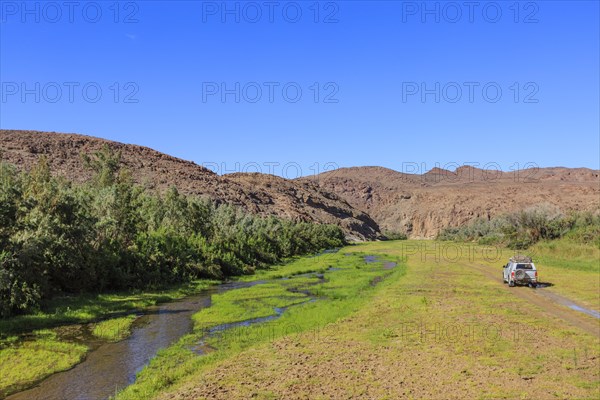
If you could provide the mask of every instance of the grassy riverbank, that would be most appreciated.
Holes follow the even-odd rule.
[[[600,393],[599,380],[600,343],[593,329],[598,320],[558,304],[535,300],[538,292],[526,287],[507,288],[500,279],[501,265],[507,255],[501,248],[494,257],[482,246],[451,243],[444,249],[442,242],[369,242],[350,249],[383,258],[407,260],[400,269],[393,269],[389,278],[374,286],[370,284],[376,277],[346,261],[341,253],[330,260],[333,267],[342,266],[342,270],[326,274],[329,282],[313,286],[313,294],[326,293],[327,299],[291,308],[268,327],[258,325],[239,332],[231,331],[211,340],[219,350],[200,357],[185,349],[199,339],[191,335],[186,342],[162,352],[140,375],[137,382],[119,395],[119,399],[157,398],[162,399],[333,398],[384,399],[407,398],[457,398],[508,399],[597,398]],[[587,271],[538,262],[544,279],[554,283],[550,290],[561,291],[568,281],[554,272],[570,270],[570,279],[587,278]],[[588,291],[587,284],[570,290]],[[540,259],[552,256],[547,252],[536,256]],[[303,259],[298,265],[304,270],[308,266]]]
[[[109,341],[121,340],[129,335],[134,316],[127,314],[158,304],[183,298],[220,282],[207,280],[200,280],[188,284],[158,291],[138,291],[56,298],[47,304],[43,311],[33,314],[14,317],[0,320],[0,357],[6,370],[0,383],[0,395],[5,395],[24,388],[53,373],[68,369],[80,362],[88,350],[85,346],[71,343],[68,339],[61,339],[61,333],[82,324],[91,324],[91,332],[98,338]],[[217,306],[194,318],[199,329],[221,324],[271,315],[275,307],[285,307],[306,301],[307,294],[289,292],[286,286],[288,282],[275,285],[262,285],[256,288],[242,289],[215,296],[215,302]],[[243,277],[243,281],[265,280],[317,271],[325,271],[330,266],[328,253],[317,257],[294,258],[287,263]],[[294,279],[294,285],[311,284],[316,279],[307,277]],[[60,349],[53,352],[47,349]]]
[[[14,338],[10,340],[5,340],[3,344],[4,348],[0,349],[0,396],[26,388],[31,384],[51,374],[68,369],[81,361],[87,352],[87,348],[81,345],[60,341],[57,337],[56,333],[50,330],[34,331],[27,340],[16,344]]]
[[[75,325],[93,323],[93,333],[99,338],[111,341],[124,339],[129,333],[129,329],[134,317],[123,315],[134,310],[140,310],[164,302],[180,299],[205,289],[218,282],[203,280],[165,290],[125,292],[108,294],[76,296],[59,298],[52,301],[42,312],[5,319],[0,319],[0,396],[25,388],[48,375],[71,368],[82,360],[88,350],[86,346],[73,343],[60,337],[63,330],[69,330]]]
[[[194,314],[194,331],[159,353],[138,375],[136,382],[118,394],[117,399],[189,399],[302,398],[411,398],[595,398],[600,394],[598,366],[600,343],[592,328],[599,321],[558,304],[536,301],[536,291],[523,287],[509,288],[501,283],[501,266],[513,251],[488,246],[435,241],[389,241],[348,246],[337,253],[299,258],[241,279],[254,285],[212,295],[212,306]],[[553,285],[540,290],[558,294],[597,311],[599,302],[599,249],[592,245],[576,245],[564,239],[539,243],[531,249],[542,280]],[[111,295],[103,298],[74,300],[70,305],[59,307],[57,315],[39,316],[38,328],[62,321],[96,322],[100,316],[113,317],[94,326],[102,326],[107,340],[119,340],[124,326],[133,319],[125,313],[141,306],[182,297],[211,284],[205,281],[164,292]],[[20,344],[13,335],[4,338],[0,361],[10,367],[0,384],[13,388],[74,364],[85,354],[85,350],[42,331],[29,345]],[[13,332],[25,324],[13,321]],[[433,376],[445,386],[430,384]]]
[[[41,312],[4,319],[0,319],[0,342],[10,336],[42,329],[47,329],[66,324],[81,324],[109,318],[119,316],[133,310],[137,310],[158,304],[183,298],[207,288],[219,281],[199,280],[188,284],[175,286],[169,289],[150,291],[131,291],[92,295],[73,296],[56,298],[48,303]]]
[[[386,277],[398,278],[405,272],[397,257],[379,256],[377,261],[367,262],[363,253],[345,255],[341,252],[336,254],[327,254],[311,258],[304,258],[260,274],[255,278],[263,280],[270,279],[266,283],[213,296],[213,306],[194,315],[195,329],[193,333],[184,337],[176,344],[160,352],[138,376],[137,382],[118,395],[119,399],[151,398],[222,361],[235,356],[249,348],[283,337],[318,336],[325,328],[361,309],[372,297],[379,283]],[[288,307],[279,317],[259,324],[239,324],[221,332],[212,330],[226,324],[244,321],[248,322],[257,317],[278,316],[278,309]],[[323,282],[319,275],[293,277],[308,272],[324,273]],[[198,353],[206,354],[199,358]]]
[[[94,324],[93,335],[98,338],[110,341],[118,341],[124,339],[130,335],[131,331],[131,327],[136,318],[136,315],[128,315],[128,316],[110,319]]]

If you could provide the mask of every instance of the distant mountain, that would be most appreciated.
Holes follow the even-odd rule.
[[[379,225],[382,231],[397,231],[407,233],[414,238],[432,238],[443,228],[466,224],[478,218],[490,218],[506,213],[518,211],[530,206],[547,203],[557,206],[564,212],[571,210],[598,210],[600,206],[600,171],[583,168],[545,168],[506,172],[463,166],[454,171],[435,168],[421,175],[403,173],[380,167],[361,167],[345,168],[298,180],[315,182],[324,190],[336,193],[354,207],[370,215]]]
[[[354,208],[335,194],[327,192],[313,182],[292,181],[268,175],[254,174],[236,174],[220,176],[209,170],[192,162],[176,158],[145,147],[120,143],[82,135],[28,131],[0,130],[0,156],[2,160],[15,165],[21,169],[30,169],[43,154],[48,158],[52,172],[76,182],[85,182],[92,175],[83,165],[81,153],[91,153],[99,150],[106,144],[113,149],[122,151],[122,165],[132,172],[134,180],[152,190],[163,191],[174,185],[183,193],[207,197],[221,203],[227,203],[239,206],[253,213],[263,215],[273,215],[297,221],[337,224],[342,227],[350,239],[361,240],[378,238],[379,227],[368,215]]]

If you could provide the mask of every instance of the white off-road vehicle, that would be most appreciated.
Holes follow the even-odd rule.
[[[536,287],[538,283],[538,272],[531,258],[526,256],[515,256],[510,258],[509,262],[503,266],[503,281],[512,287],[516,285],[527,285],[531,287]]]

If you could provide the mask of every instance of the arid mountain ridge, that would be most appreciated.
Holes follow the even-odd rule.
[[[479,218],[490,218],[543,204],[555,206],[563,212],[587,210],[597,212],[600,206],[600,171],[583,168],[535,168],[505,172],[463,166],[453,172],[435,168],[422,175],[406,174],[380,167],[345,168],[319,175],[316,180],[323,189],[334,192],[358,209],[370,215],[379,225],[381,230],[407,233],[411,238],[433,238],[442,228],[461,226]]]
[[[49,161],[53,173],[77,182],[83,182],[90,178],[91,172],[85,169],[80,154],[99,151],[105,145],[122,152],[122,165],[131,171],[135,181],[153,190],[163,191],[174,185],[183,193],[208,197],[220,203],[231,203],[259,215],[274,215],[294,220],[336,224],[342,227],[351,240],[377,239],[383,231],[403,232],[414,238],[432,238],[444,227],[461,225],[478,218],[489,218],[543,203],[555,205],[565,212],[571,210],[598,210],[600,202],[600,171],[583,168],[546,168],[504,172],[460,166],[455,172],[435,168],[424,174],[408,174],[381,167],[363,167],[343,168],[314,176],[290,180],[271,175],[255,173],[237,173],[220,176],[197,164],[164,154],[146,147],[115,142],[83,135],[30,131],[0,130],[0,152],[2,160],[23,169],[30,169],[43,154]]]

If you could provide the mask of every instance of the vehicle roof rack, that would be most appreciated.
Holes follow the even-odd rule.
[[[511,263],[512,262],[523,263],[530,263],[532,262],[532,258],[530,256],[520,255],[515,255],[510,258]]]

